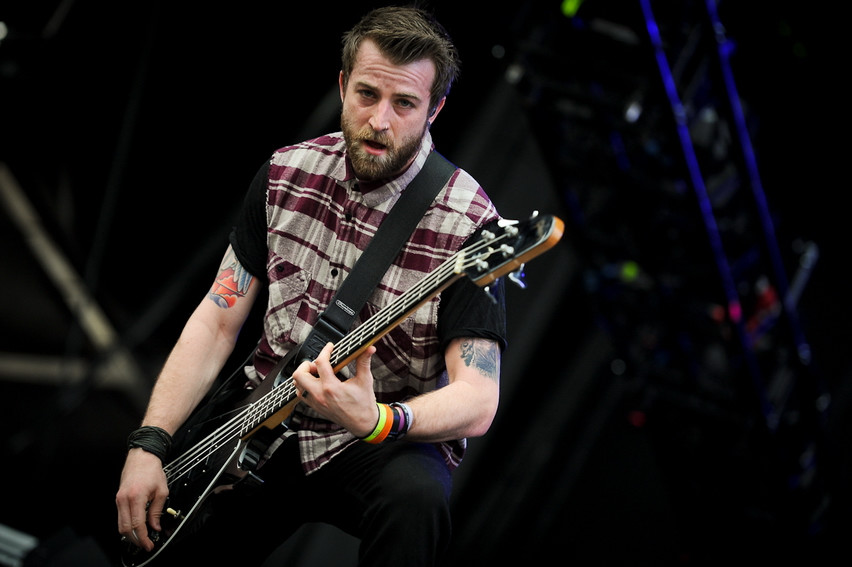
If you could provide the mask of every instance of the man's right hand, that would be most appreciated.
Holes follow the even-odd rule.
[[[169,493],[162,463],[158,457],[139,448],[129,450],[121,477],[119,489],[116,496],[116,503],[118,514],[118,532],[133,544],[150,552],[154,547],[154,543],[148,536],[148,526],[157,531],[161,530],[160,519]]]

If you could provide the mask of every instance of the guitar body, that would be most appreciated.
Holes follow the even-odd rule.
[[[168,481],[169,496],[162,515],[160,533],[149,529],[149,536],[155,544],[154,550],[149,552],[125,540],[121,556],[123,567],[142,567],[149,564],[168,546],[202,529],[208,516],[206,512],[210,499],[220,492],[240,487],[250,488],[262,482],[254,472],[260,458],[265,454],[271,443],[281,435],[286,428],[281,422],[291,413],[296,401],[291,402],[248,434],[241,437],[235,429],[232,435],[228,423],[238,414],[269,392],[275,380],[262,381],[260,388],[249,390],[241,388],[233,389],[215,397],[199,409],[176,434],[173,452],[185,456],[164,467],[168,477],[175,472],[172,467],[186,467],[186,472],[182,474],[178,471]]]
[[[202,529],[206,515],[204,511],[209,497],[219,491],[232,489],[236,483],[240,482],[242,475],[236,465],[237,456],[242,449],[238,446],[222,449],[218,454],[211,456],[209,463],[204,466],[199,474],[193,474],[188,485],[179,484],[169,485],[170,493],[167,503],[167,507],[161,518],[162,531],[158,532],[149,529],[149,536],[156,546],[149,552],[126,541],[122,554],[122,564],[126,567],[141,567],[147,565],[159,555],[168,545]],[[201,493],[190,489],[198,486],[204,487]],[[188,490],[181,490],[182,486]]]

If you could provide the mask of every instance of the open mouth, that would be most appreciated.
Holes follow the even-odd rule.
[[[368,140],[364,139],[363,142],[366,150],[371,153],[382,153],[387,150],[387,146],[378,142],[372,140]]]

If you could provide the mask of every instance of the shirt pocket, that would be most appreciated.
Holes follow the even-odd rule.
[[[373,374],[376,381],[375,386],[377,393],[386,393],[405,392],[410,394],[423,392],[434,386],[436,364],[440,361],[438,349],[439,345],[435,330],[435,321],[437,306],[437,301],[429,301],[389,331],[375,346],[383,351],[380,357],[381,367],[373,367]],[[366,306],[370,317],[380,310],[375,304],[368,302]]]
[[[278,255],[273,255],[270,263],[269,276],[269,300],[265,323],[267,330],[267,338],[273,346],[288,344],[299,344],[305,337],[309,329],[305,319],[309,314],[307,291],[310,279],[307,272]]]

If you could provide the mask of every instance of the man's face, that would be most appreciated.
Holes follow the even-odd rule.
[[[344,87],[342,73],[340,79],[340,90],[343,103],[341,125],[350,159],[359,179],[376,180],[395,176],[407,168],[417,155],[424,133],[443,105],[443,99],[434,114],[429,116],[430,90],[435,74],[434,64],[429,58],[401,66],[392,64],[369,39],[362,43],[348,82]]]

